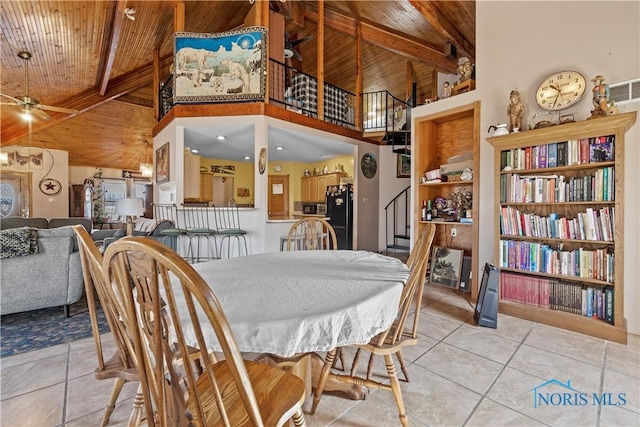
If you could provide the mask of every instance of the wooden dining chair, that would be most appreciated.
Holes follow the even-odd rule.
[[[102,427],[108,424],[110,416],[115,408],[118,397],[125,383],[131,381],[138,382],[140,378],[131,358],[125,340],[127,340],[118,324],[120,322],[117,313],[112,310],[107,290],[103,280],[102,263],[102,256],[86,229],[81,225],[75,225],[73,228],[77,236],[89,313],[96,350],[98,365],[94,372],[95,378],[99,380],[110,379],[116,379],[101,422]],[[130,426],[139,426],[142,413],[142,394],[139,388],[134,401],[134,406],[128,424]],[[101,336],[98,324],[97,306],[95,298],[96,294],[105,315],[111,334],[109,338]],[[106,347],[116,349],[114,355],[106,354]],[[110,339],[111,343],[103,345],[103,339]]]
[[[418,339],[417,330],[417,322],[414,321],[411,328],[405,328],[408,315],[416,300],[415,307],[419,307],[423,289],[430,247],[433,241],[436,226],[428,223],[419,237],[413,251],[416,251],[412,258],[408,280],[403,289],[399,303],[397,318],[390,328],[374,337],[366,344],[348,346],[370,352],[372,356],[379,355],[384,357],[390,384],[388,384],[357,376],[353,371],[348,375],[332,374],[331,369],[338,349],[333,349],[327,353],[314,396],[312,408],[310,412],[313,416],[320,401],[326,383],[329,377],[350,384],[363,385],[367,387],[392,391],[398,410],[400,420],[403,426],[409,425],[405,410],[399,380],[396,374],[394,362],[391,356],[396,355],[406,376],[406,369],[401,351],[404,347],[417,344]],[[417,318],[417,312],[413,315]]]
[[[146,412],[155,416],[148,417],[148,424],[154,426],[264,426],[279,426],[291,418],[296,426],[306,425],[302,408],[305,396],[303,381],[296,376],[265,364],[243,360],[221,306],[209,285],[188,262],[156,241],[136,237],[122,238],[108,247],[105,253],[103,267],[106,281],[112,285],[118,311],[134,344],[134,361],[140,373]],[[225,359],[220,360],[212,353],[202,358],[203,370],[193,364],[193,359],[181,357],[188,352],[189,345],[202,349],[221,349]]]
[[[335,231],[329,222],[321,218],[305,217],[295,222],[288,233],[286,247],[287,251],[296,250],[337,250],[337,239]]]
[[[433,241],[435,236],[436,228],[436,224],[429,224],[424,227],[407,259],[407,265],[411,270],[418,261],[425,261],[424,269],[426,277],[426,269]],[[424,286],[418,286],[415,297],[413,298],[415,305],[412,325],[410,329],[405,329],[403,333],[411,337],[417,337],[417,333]],[[406,381],[409,381],[408,373],[401,350],[396,355]],[[351,365],[351,376],[357,369],[359,357],[363,349],[359,347],[356,352]],[[366,379],[371,377],[375,353],[371,353],[369,359]],[[419,258],[424,256],[424,259]]]

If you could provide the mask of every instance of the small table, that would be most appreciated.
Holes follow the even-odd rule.
[[[366,251],[328,250],[324,251],[289,251],[258,254],[199,263],[192,266],[212,288],[222,307],[241,352],[266,353],[286,358],[303,353],[325,352],[341,346],[366,343],[378,333],[387,329],[395,320],[400,296],[409,274],[408,267],[397,259]],[[213,331],[207,326],[204,331],[214,338]],[[194,335],[192,330],[186,330],[185,336]],[[312,387],[307,376],[307,388]],[[185,304],[181,299],[177,304]]]

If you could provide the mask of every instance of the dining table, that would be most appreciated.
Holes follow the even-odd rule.
[[[272,355],[276,360],[312,355],[301,367],[310,397],[313,363],[323,363],[317,352],[326,352],[342,346],[368,343],[372,337],[388,328],[396,318],[400,295],[409,275],[409,268],[398,259],[373,252],[345,250],[325,250],[321,251],[292,251],[264,253],[197,263],[192,266],[210,286],[220,303],[241,352]],[[341,390],[356,400],[364,398],[361,392]],[[212,327],[203,324],[205,333],[216,342]],[[193,329],[183,331],[188,340],[196,343]],[[176,304],[185,304],[179,299]],[[211,352],[221,348],[210,348]]]

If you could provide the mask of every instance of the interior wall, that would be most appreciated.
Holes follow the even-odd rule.
[[[532,115],[542,110],[535,103],[535,91],[544,78],[557,71],[574,70],[581,72],[587,80],[588,88],[582,100],[565,112],[574,113],[577,121],[586,119],[593,108],[591,98],[592,78],[602,74],[610,84],[640,77],[640,27],[637,20],[640,15],[640,1],[553,2],[553,17],[571,17],[572,25],[558,25],[558,19],[550,19],[548,2],[527,1],[515,2],[477,2],[477,50],[480,54],[477,63],[477,84],[483,100],[482,129],[487,129],[490,124],[507,122],[506,109],[509,102],[509,92],[513,89],[520,90],[525,106],[524,128],[532,123]],[[626,134],[624,175],[625,185],[624,233],[626,237],[624,244],[624,310],[629,333],[640,334],[640,293],[637,279],[640,275],[640,248],[637,237],[640,233],[637,215],[640,203],[638,160],[640,156],[639,133],[640,123],[636,123]],[[492,184],[489,172],[493,170],[492,157],[493,151],[483,137],[481,144],[482,180],[483,204]],[[492,241],[494,210],[482,205],[480,242]],[[619,106],[621,112],[638,111],[640,103],[636,102]],[[615,25],[602,25],[615,15]],[[523,35],[515,43],[514,36],[518,34]],[[575,40],[568,46],[564,41]],[[480,258],[492,259],[488,254]]]
[[[29,217],[58,218],[69,217],[69,179],[68,152],[63,150],[45,149],[38,147],[21,147],[3,146],[2,151],[9,152],[15,150],[28,153],[29,149],[35,149],[42,150],[42,167],[39,169],[35,169],[30,165],[20,167],[14,164],[12,167],[4,166],[0,169],[0,173],[5,170],[28,172],[32,173],[31,180],[32,184],[31,189],[32,207]],[[47,195],[40,191],[40,181],[44,178],[49,178],[57,180],[61,186],[60,193],[53,195]]]

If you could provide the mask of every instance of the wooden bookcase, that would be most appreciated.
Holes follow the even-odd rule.
[[[625,132],[635,123],[637,113],[633,112],[501,136],[487,139],[495,148],[495,189],[496,217],[495,258],[501,271],[499,311],[506,314],[626,344],[627,336],[624,315],[623,255],[624,163]],[[596,318],[597,302],[593,302],[591,318],[583,314],[589,301],[594,299],[586,292],[604,293],[602,315],[607,318],[607,303],[614,308],[608,319]],[[612,148],[610,155],[597,156],[601,147]]]
[[[424,199],[433,201],[439,197],[446,199],[458,188],[469,189],[473,195],[479,194],[479,169],[480,101],[471,104],[458,107],[439,113],[415,118],[414,125],[415,140],[412,156],[412,174],[415,188],[413,204],[414,210],[414,240],[418,237],[424,226],[429,223],[421,220],[421,208]],[[431,222],[438,224],[433,245],[463,250],[465,256],[471,256],[471,274],[470,287],[472,299],[477,299],[479,278],[478,251],[478,198],[473,196],[472,207],[472,223],[446,222],[436,219]],[[433,183],[421,183],[421,179],[427,171],[439,169],[441,165],[447,164],[449,158],[466,153],[473,153],[473,180],[464,181]],[[456,228],[456,236],[452,237],[452,228]]]

